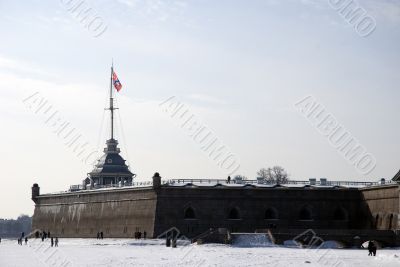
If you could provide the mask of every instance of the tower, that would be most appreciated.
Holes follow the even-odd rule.
[[[131,172],[126,164],[124,159],[120,154],[120,150],[118,147],[118,141],[114,137],[114,110],[118,108],[114,108],[113,87],[113,79],[114,75],[113,66],[111,67],[110,90],[110,98],[109,107],[106,109],[110,111],[110,125],[111,123],[110,139],[106,141],[106,148],[104,148],[104,154],[98,161],[94,168],[89,174],[92,183],[98,186],[106,186],[114,184],[130,185],[133,181],[133,179],[136,175]]]
[[[35,202],[36,202],[36,198],[40,195],[40,188],[38,184],[36,183],[34,184],[33,185],[31,189],[32,190],[31,199]]]

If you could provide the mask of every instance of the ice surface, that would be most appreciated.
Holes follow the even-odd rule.
[[[311,267],[322,266],[349,267],[358,266],[367,267],[371,266],[390,267],[400,267],[400,249],[390,249],[378,250],[377,257],[368,257],[366,250],[339,249],[333,250],[329,249],[311,250],[295,248],[277,247],[246,247],[211,244],[207,245],[193,245],[183,246],[179,243],[177,248],[166,248],[163,240],[150,240],[106,239],[102,240],[90,239],[61,239],[59,248],[50,247],[49,239],[43,243],[39,240],[30,240],[28,245],[19,246],[16,240],[3,240],[0,245],[0,267],[16,266],[30,267],[87,266],[207,266],[255,266],[300,267],[304,266]]]

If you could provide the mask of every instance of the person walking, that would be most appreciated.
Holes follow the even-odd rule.
[[[52,236],[51,238],[51,247],[55,246],[54,245],[54,240]]]
[[[59,243],[58,237],[55,237],[55,247],[58,247],[58,243]]]
[[[232,177],[228,176],[227,181],[228,184],[230,184],[231,180],[231,178]]]
[[[372,249],[373,256],[376,256],[377,251],[377,247],[374,243]]]
[[[28,242],[28,238],[26,237],[25,237],[25,244],[26,246]]]
[[[374,252],[374,248],[375,250],[375,255],[376,253],[376,248],[373,242],[371,241],[369,241],[368,244],[368,249],[369,253],[368,256],[373,256]]]

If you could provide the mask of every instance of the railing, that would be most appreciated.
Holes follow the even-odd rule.
[[[278,185],[276,182],[272,181],[257,179],[259,180],[245,180],[233,179],[229,182],[225,179],[172,179],[168,180],[163,180],[162,183],[164,185],[177,185],[197,184],[230,185],[234,184],[241,185],[265,185],[276,186]],[[326,181],[328,180],[318,181],[314,180],[310,181],[303,181],[292,180],[278,184],[284,186],[287,185],[314,186],[330,186],[328,187],[337,186],[362,187],[370,187],[374,186],[385,185],[398,184],[397,182],[391,181],[369,182],[347,181]],[[103,185],[95,185],[91,188],[89,184],[85,189],[83,185],[71,185],[69,191],[72,192],[84,190],[91,190],[96,189],[111,188],[138,187],[147,187],[153,185],[153,181],[143,181],[139,182]]]
[[[96,184],[92,187],[89,185],[86,186],[86,189],[82,184],[76,185],[71,185],[69,191],[72,192],[84,190],[102,189],[105,188],[115,188],[134,187],[145,187],[152,186],[153,182],[151,181],[144,181],[140,182],[126,183],[116,184],[100,185],[96,185]]]
[[[178,184],[221,184],[225,185],[232,184],[240,184],[244,185],[248,184],[253,185],[257,184],[260,185],[269,185],[273,186],[278,184],[274,181],[262,180],[239,180],[233,179],[229,182],[225,179],[171,179],[165,183],[169,185]],[[282,185],[300,185],[307,186],[305,185],[318,186],[351,186],[366,187],[382,185],[389,184],[398,184],[394,181],[376,182],[369,182],[347,181],[305,181],[291,180],[279,184]]]

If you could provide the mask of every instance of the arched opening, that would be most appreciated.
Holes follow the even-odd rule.
[[[334,212],[333,219],[336,221],[346,221],[347,219],[347,213],[342,207],[338,207]]]
[[[311,208],[307,207],[303,207],[300,212],[299,215],[299,220],[304,221],[309,221],[313,220],[313,218]]]
[[[238,220],[240,219],[240,215],[238,210],[237,208],[233,208],[229,211],[228,218],[228,219],[233,220]]]
[[[196,215],[194,209],[192,207],[188,207],[185,211],[184,214],[184,219],[196,219]]]
[[[265,215],[264,219],[267,220],[277,220],[278,218],[278,213],[276,209],[272,208],[268,208],[265,212]]]

